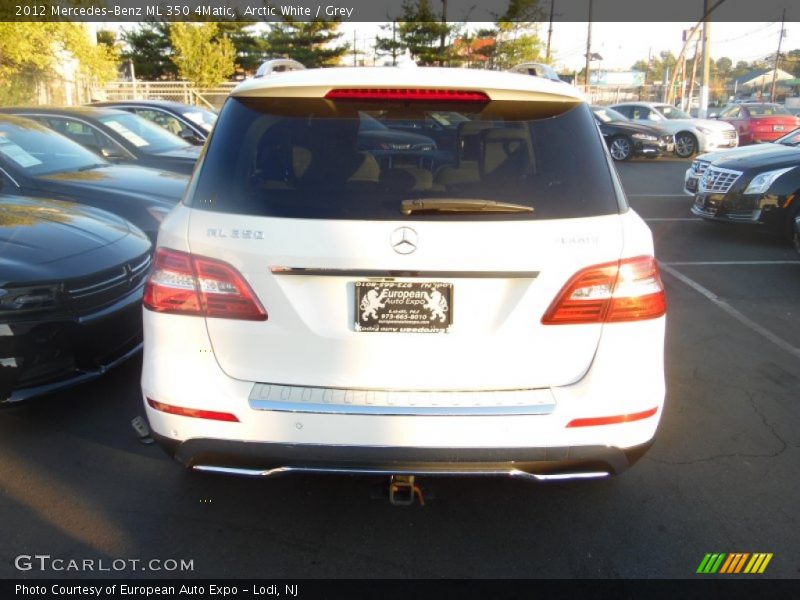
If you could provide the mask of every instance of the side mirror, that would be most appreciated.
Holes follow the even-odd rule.
[[[100,154],[105,158],[111,161],[120,160],[125,158],[124,154],[120,151],[116,149],[105,147],[101,149]]]
[[[715,112],[712,112],[708,114],[708,118],[713,119],[717,119],[719,118],[719,114]]]
[[[180,131],[179,136],[184,140],[192,144],[196,145],[201,143],[201,141],[191,129],[186,127]]]

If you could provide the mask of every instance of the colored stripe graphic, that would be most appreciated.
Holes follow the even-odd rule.
[[[716,573],[726,556],[726,553],[708,553],[704,558],[697,570],[696,573],[711,574]]]
[[[704,574],[738,574],[742,573],[747,574],[763,574],[767,566],[773,557],[773,553],[732,553],[728,554],[724,553],[707,553],[704,557],[697,569],[695,573]]]

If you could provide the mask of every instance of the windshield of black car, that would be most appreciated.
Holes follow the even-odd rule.
[[[32,176],[88,169],[94,166],[107,164],[105,160],[86,149],[77,143],[57,133],[51,131],[29,120],[16,118],[12,119],[0,119],[0,162],[5,162],[12,168],[20,169],[25,173]]]
[[[99,121],[118,134],[130,144],[146,154],[156,154],[185,148],[191,146],[187,142],[156,124],[134,114],[119,112],[120,113],[108,114],[100,117]]]
[[[588,105],[576,101],[495,101],[487,104],[451,103],[463,120],[456,127],[433,130],[422,127],[435,114],[447,110],[443,103],[328,101],[322,99],[232,98],[223,107],[189,203],[198,208],[231,213],[292,218],[376,220],[517,220],[595,216],[619,212],[619,204],[602,141]],[[401,202],[412,200],[465,199],[511,203],[534,207],[535,212],[401,214]],[[370,127],[376,119],[385,129]]]
[[[209,110],[198,107],[194,107],[193,109],[182,113],[185,118],[191,121],[207,131],[211,131],[212,128],[217,119],[217,114]]]
[[[621,122],[627,122],[629,119],[620,113],[612,109],[603,107],[593,107],[593,111],[597,118],[604,123]]]
[[[777,143],[789,146],[797,146],[800,142],[800,128],[799,128],[783,136],[774,142]]]

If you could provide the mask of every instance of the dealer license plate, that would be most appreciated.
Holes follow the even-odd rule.
[[[389,332],[440,333],[447,332],[452,323],[453,307],[453,284],[437,282],[386,282],[360,281],[355,283],[355,330],[362,332]]]

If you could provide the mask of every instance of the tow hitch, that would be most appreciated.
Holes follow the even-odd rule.
[[[421,506],[425,505],[424,497],[420,487],[415,484],[415,475],[392,475],[390,479],[389,488],[389,500],[392,505],[399,506],[408,506],[413,504],[417,497]]]

